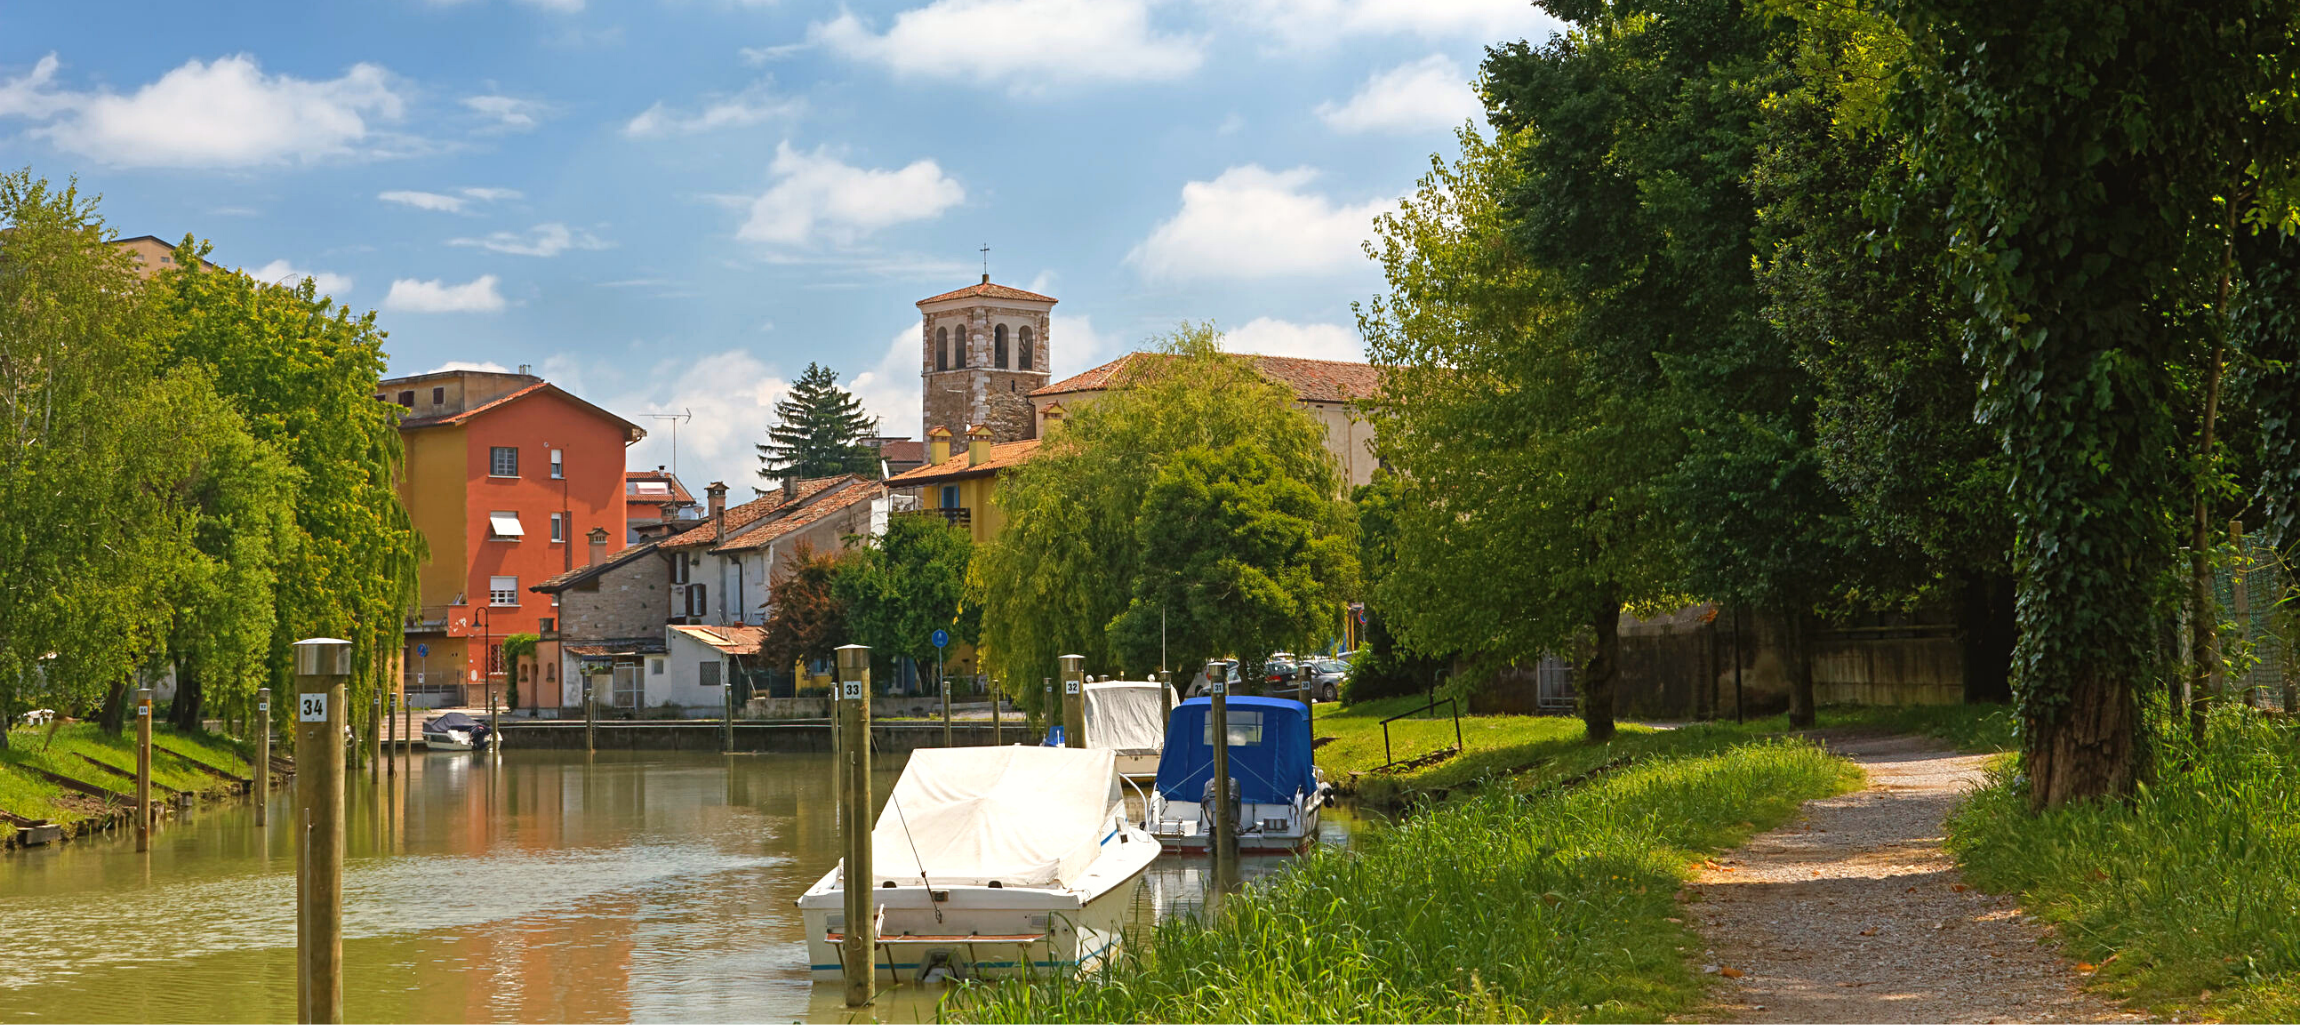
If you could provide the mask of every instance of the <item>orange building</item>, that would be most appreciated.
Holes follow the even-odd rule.
[[[430,557],[419,571],[420,610],[407,623],[403,666],[408,703],[418,707],[483,704],[518,684],[518,708],[558,708],[561,703],[555,662],[534,679],[514,680],[502,662],[501,645],[505,636],[553,629],[556,602],[526,588],[573,568],[579,540],[595,527],[621,538],[626,532],[625,448],[644,437],[644,430],[525,371],[515,373],[456,370],[384,380],[376,397],[402,406],[405,459],[400,488],[413,522],[426,539]]]

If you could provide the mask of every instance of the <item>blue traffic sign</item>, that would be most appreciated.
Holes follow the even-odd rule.
[[[428,644],[424,643],[419,643],[416,647],[416,652],[419,657],[428,657]]]
[[[947,647],[950,639],[947,630],[937,629],[930,636],[930,641],[935,648],[940,649]]]

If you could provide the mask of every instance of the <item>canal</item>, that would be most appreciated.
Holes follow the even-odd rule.
[[[495,760],[459,753],[417,753],[383,785],[351,777],[345,875],[343,1004],[346,1021],[852,1021],[836,987],[809,984],[796,900],[839,856],[827,755],[512,751]],[[143,855],[124,834],[0,854],[0,1021],[193,1021],[294,1020],[294,854],[287,794],[276,794],[269,829],[259,829],[246,802],[201,809],[163,828]],[[1135,914],[1140,924],[1200,904],[1204,861],[1165,856],[1152,869]],[[913,989],[882,998],[878,1020],[930,1020],[935,993]],[[1322,840],[1344,844],[1352,827],[1345,809],[1327,809]],[[898,775],[903,756],[881,757],[880,800]],[[1247,859],[1247,876],[1283,870],[1284,859]]]

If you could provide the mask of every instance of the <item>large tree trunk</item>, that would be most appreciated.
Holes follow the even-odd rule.
[[[1789,723],[1795,728],[1811,728],[1815,722],[1812,647],[1808,629],[1808,615],[1801,610],[1790,610],[1783,614],[1788,650],[1787,668],[1790,686]]]
[[[2107,678],[2094,666],[2077,671],[2064,706],[2023,717],[2024,767],[2029,780],[2031,808],[2041,810],[2092,799],[2125,797],[2132,793],[2144,768],[2140,743],[2138,701],[2130,681]]]
[[[1592,612],[1593,643],[1591,656],[1583,671],[1579,688],[1586,738],[1592,742],[1608,742],[1615,734],[1615,686],[1618,678],[1619,654],[1619,621],[1622,610],[1617,588],[1610,586],[1604,588]]]
[[[1965,577],[1960,610],[1960,625],[1962,638],[1964,701],[1968,704],[2001,704],[2011,702],[2011,671],[2013,652],[2018,639],[2015,580],[2008,574],[1975,574]]]
[[[99,716],[100,725],[106,732],[121,733],[125,724],[127,700],[127,690],[125,682],[115,682],[110,686]]]
[[[179,664],[176,675],[176,691],[169,708],[168,721],[178,730],[184,732],[198,732],[202,726],[204,711],[204,695],[196,675]]]

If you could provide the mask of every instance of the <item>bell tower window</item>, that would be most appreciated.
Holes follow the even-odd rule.
[[[1034,362],[1033,329],[1028,326],[1024,326],[1019,329],[1018,336],[1018,369],[1025,371],[1032,371]]]
[[[949,332],[947,328],[938,328],[936,332],[936,371],[947,371],[950,367]]]
[[[971,365],[971,359],[967,349],[967,335],[966,328],[962,325],[956,329],[955,336],[956,347],[954,354],[954,363],[962,367]]]
[[[1007,369],[1009,365],[1008,334],[1006,324],[995,325],[994,332],[994,343],[993,366],[998,369]]]

